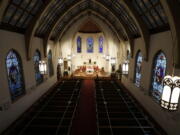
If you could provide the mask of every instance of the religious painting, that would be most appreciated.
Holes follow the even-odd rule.
[[[14,50],[10,50],[6,58],[6,64],[8,79],[8,83],[11,97],[12,101],[13,101],[19,97],[20,96],[24,94],[25,94],[24,80],[23,77],[22,65],[20,57]]]
[[[82,45],[82,41],[81,37],[78,37],[77,40],[77,53],[81,53]]]
[[[39,67],[39,62],[41,59],[41,55],[39,51],[37,49],[33,57],[34,65],[35,74],[36,84],[38,85],[42,83],[43,81],[43,76],[40,72]]]
[[[90,38],[87,38],[87,51],[88,53],[92,53],[93,51],[93,46],[94,42],[92,37],[88,37]]]
[[[48,66],[49,72],[49,76],[53,76],[54,74],[53,64],[52,59],[52,54],[51,49],[48,54]]]
[[[157,54],[154,60],[153,72],[152,81],[152,96],[159,101],[161,98],[163,87],[163,86],[162,82],[165,75],[166,69],[166,65],[167,63],[166,58],[163,52],[161,52]]]
[[[99,38],[99,53],[103,53],[103,41],[104,43],[103,38],[101,35]]]
[[[135,73],[135,83],[137,87],[140,87],[141,77],[142,76],[141,72],[142,66],[142,62],[143,58],[141,53],[140,50],[137,54],[136,59]]]

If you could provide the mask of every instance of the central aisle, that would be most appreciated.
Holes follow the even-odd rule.
[[[96,117],[95,97],[95,84],[94,80],[84,80],[82,84],[82,87],[80,91],[81,92],[80,97],[79,104],[76,113],[75,119],[73,121],[72,126],[72,130],[71,135],[95,135],[97,134]]]

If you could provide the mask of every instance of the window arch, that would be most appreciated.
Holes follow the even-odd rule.
[[[49,72],[49,76],[53,76],[54,74],[53,64],[52,59],[52,52],[53,51],[49,50],[48,57],[48,66]]]
[[[167,62],[165,54],[161,51],[158,53],[157,53],[153,61],[153,67],[152,71],[153,69],[152,79],[151,88],[152,86],[151,91],[151,93],[153,97],[159,101],[161,97],[162,93],[163,87],[162,81],[165,75],[166,71],[166,66]]]
[[[104,40],[102,36],[100,36],[99,39],[99,53],[103,53],[103,46]]]
[[[34,55],[33,58],[34,63],[35,75],[36,83],[37,85],[43,82],[43,77],[40,72],[39,69],[39,62],[41,59],[41,55],[39,51],[37,50],[36,50]]]
[[[77,52],[80,53],[81,53],[82,49],[82,40],[80,36],[78,36],[77,39]]]
[[[138,88],[140,85],[142,73],[141,75],[142,64],[142,61],[143,59],[141,51],[138,51],[137,55],[136,56],[135,70],[135,83]]]
[[[21,59],[19,55],[16,51],[12,50],[10,50],[7,55],[6,58],[6,65],[8,78],[8,82],[11,98],[12,101],[16,100],[18,97],[24,94],[25,94],[25,88],[24,84],[23,71]]]
[[[88,53],[92,53],[93,51],[93,47],[94,41],[92,37],[88,37],[87,40],[87,51]]]
[[[126,59],[129,60],[130,60],[131,56],[130,52],[131,51],[127,50],[126,55]]]

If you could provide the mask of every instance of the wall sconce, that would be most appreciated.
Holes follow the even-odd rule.
[[[73,54],[72,53],[72,57],[75,57],[77,55]]]
[[[106,59],[105,57],[106,61],[109,61],[110,57],[109,55],[106,55]]]
[[[68,55],[67,58],[68,61],[70,61],[72,57],[71,55]]]
[[[178,103],[180,91],[180,77],[167,75],[167,76],[164,77],[163,82],[164,88],[163,86],[163,91],[161,99],[161,107],[171,111],[174,111],[178,109]]]
[[[40,73],[44,75],[47,74],[47,62],[45,60],[41,60],[40,62],[39,60],[39,69]]]
[[[114,57],[112,57],[110,63],[113,65],[117,64],[116,63],[116,58]]]
[[[106,55],[104,53],[102,57],[102,58],[106,59]]]
[[[129,62],[127,61],[125,61],[122,66],[122,74],[126,74],[127,76],[129,69]]]
[[[63,63],[63,58],[58,58],[58,64],[62,65]]]

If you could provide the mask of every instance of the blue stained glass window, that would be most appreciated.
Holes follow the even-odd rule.
[[[161,97],[162,93],[163,87],[162,81],[165,75],[166,69],[166,65],[167,63],[166,58],[164,54],[164,53],[161,52],[157,54],[154,60],[153,72],[152,81],[152,96],[156,98],[159,101]]]
[[[13,101],[19,97],[20,96],[24,94],[25,94],[24,80],[23,77],[22,65],[20,57],[14,50],[10,50],[6,58],[6,65],[8,77],[8,83],[10,91],[12,101]]]
[[[94,42],[92,37],[88,37],[90,38],[87,38],[87,51],[88,53],[92,53],[93,51],[93,46]]]
[[[48,66],[49,72],[49,76],[53,76],[54,74],[53,66],[52,57],[52,51],[50,50],[48,54]]]
[[[100,37],[99,38],[99,53],[103,53],[103,41],[104,43],[103,38],[102,36]]]
[[[81,37],[78,37],[77,40],[77,52],[80,53],[81,53],[82,46],[82,42]]]
[[[136,56],[136,60],[135,73],[135,83],[138,88],[140,86],[141,78],[142,74],[141,76],[142,62],[143,58],[141,52],[139,51]]]
[[[39,62],[41,59],[41,55],[39,51],[37,49],[36,51],[33,58],[34,63],[35,75],[36,83],[37,85],[43,82],[43,77],[39,70]]]

